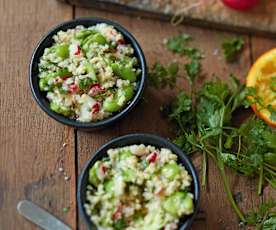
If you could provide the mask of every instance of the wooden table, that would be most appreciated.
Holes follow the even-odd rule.
[[[243,81],[252,62],[263,52],[275,46],[275,41],[255,36],[245,36],[246,46],[240,61],[234,64],[226,64],[219,48],[223,39],[237,35],[229,33],[193,27],[186,25],[174,27],[168,23],[117,14],[102,12],[74,7],[51,0],[7,1],[1,0],[0,5],[0,109],[1,113],[0,132],[0,230],[30,230],[38,228],[18,215],[16,208],[18,200],[28,199],[47,209],[74,229],[86,229],[77,212],[76,195],[77,177],[85,162],[93,153],[98,148],[109,139],[123,134],[137,132],[146,132],[158,134],[166,137],[170,136],[171,132],[167,123],[159,114],[159,106],[165,102],[170,101],[174,92],[168,91],[155,91],[147,88],[145,95],[146,100],[142,103],[126,118],[114,126],[108,129],[91,133],[87,133],[64,126],[50,119],[36,104],[32,98],[28,83],[28,65],[34,46],[41,37],[45,33],[53,26],[63,21],[78,17],[102,17],[116,20],[133,33],[140,43],[145,53],[149,66],[157,59],[165,63],[175,58],[164,49],[162,42],[164,38],[183,32],[191,34],[194,38],[194,44],[204,51],[206,57],[203,61],[204,72],[208,74],[209,78],[214,74],[223,78],[227,78],[229,72],[235,73]],[[201,210],[192,228],[197,230],[206,229],[238,229],[238,222],[228,203],[222,184],[214,165],[210,161],[209,170],[209,186],[208,191],[202,191]],[[230,178],[232,189],[234,193],[242,192],[242,200],[239,204],[243,210],[255,206],[272,192],[271,188],[266,188],[262,197],[256,197],[256,181],[247,179],[234,174]],[[57,168],[63,167],[70,180],[66,181],[63,174]],[[194,163],[200,171],[200,158],[195,158]],[[69,211],[65,213],[62,209],[68,207]],[[219,54],[214,55],[218,48]]]

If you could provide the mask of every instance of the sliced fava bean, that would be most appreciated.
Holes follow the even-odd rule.
[[[112,62],[111,67],[114,73],[118,76],[120,76],[120,74],[121,74],[119,65],[117,63],[113,63]]]
[[[42,78],[40,78],[39,83],[40,90],[45,91],[50,91],[50,87],[51,88],[49,84],[49,80],[54,79],[52,78],[58,77],[58,76],[62,78],[63,77],[67,76],[69,77],[73,75],[67,70],[69,69],[65,68],[63,69],[61,69],[56,72],[48,74],[48,75]]]
[[[119,153],[119,158],[120,160],[124,160],[134,155],[130,152],[132,151],[126,150],[122,151]]]
[[[189,214],[193,213],[194,207],[193,200],[191,195],[187,194],[187,195],[184,200],[182,204],[185,209],[185,213],[188,214]]]
[[[104,100],[103,105],[104,110],[106,110],[108,112],[116,112],[120,110],[121,108],[121,107],[118,103],[118,101],[116,97],[112,98],[114,99],[107,98]]]
[[[161,169],[161,173],[162,175],[170,180],[173,180],[175,177],[176,176],[180,173],[180,169],[177,163],[175,162],[171,162],[173,163],[169,163],[162,167],[164,168]]]
[[[107,42],[104,36],[99,33],[95,33],[97,34],[93,34],[89,36],[84,40],[82,44],[84,49],[87,50],[89,48],[90,44],[95,43],[102,45],[106,44]]]
[[[125,169],[125,171],[124,169],[122,173],[123,179],[124,181],[129,182],[134,182],[136,177],[136,172],[132,169]]]
[[[112,194],[114,191],[114,180],[109,180],[105,182],[104,183],[104,188],[106,192]]]
[[[89,74],[89,77],[93,79],[95,81],[97,81],[97,79],[94,67],[93,66],[91,63],[86,63],[84,66],[85,71]]]
[[[67,117],[71,115],[72,111],[68,108],[64,106],[61,106],[53,102],[51,102],[50,105],[51,110],[52,110],[57,113],[60,114],[61,114]]]
[[[174,216],[178,216],[178,214],[180,211],[180,207],[182,204],[180,203],[184,202],[185,198],[186,198],[187,194],[183,192],[177,192],[175,193],[164,200],[163,204],[163,208],[172,215]]]
[[[136,80],[136,74],[132,69],[131,67],[124,67],[116,63],[112,63],[114,64],[111,64],[112,69],[115,74],[116,75],[125,80],[129,80],[131,82],[135,82]]]
[[[101,163],[100,161],[97,161],[89,171],[89,177],[88,179],[91,184],[95,186],[97,186],[100,181],[98,177],[97,172]]]
[[[136,75],[135,73],[131,68],[127,67],[122,67],[120,71],[121,73],[120,75],[122,79],[127,80],[129,80],[131,82],[135,82],[136,80]]]
[[[75,37],[78,39],[83,39],[92,34],[97,33],[93,30],[87,29],[86,30],[82,30],[76,33]]]
[[[122,89],[123,91],[123,93],[125,97],[126,101],[128,101],[133,97],[134,93],[134,87],[132,85],[128,85],[130,86],[127,86]]]
[[[69,57],[69,45],[67,44],[57,44],[55,47],[55,51],[57,56],[63,59],[65,59]]]
[[[99,44],[103,45],[107,43],[107,41],[105,37],[99,33],[95,33],[97,34],[93,35],[93,37],[92,37],[94,42],[98,43]]]
[[[48,89],[48,79],[46,78],[40,78],[39,83],[39,87],[41,91],[47,91]]]

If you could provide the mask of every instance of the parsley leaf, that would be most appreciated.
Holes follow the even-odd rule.
[[[164,88],[168,86],[171,88],[174,88],[176,83],[176,79],[178,78],[178,68],[179,70],[178,64],[177,62],[173,62],[171,63],[167,66],[163,66],[160,62],[156,62],[148,72],[148,78],[149,84],[153,87],[157,89]]]
[[[238,53],[242,50],[244,46],[244,42],[243,38],[235,38],[227,40],[222,43],[222,48],[224,52],[225,59],[229,62],[230,62],[234,61],[237,56]]]
[[[195,79],[199,74],[201,70],[201,65],[199,61],[199,60],[194,58],[193,60],[192,58],[192,61],[184,66],[186,71],[188,81],[190,85],[192,85]]]
[[[276,201],[271,198],[269,198],[267,202],[262,203],[258,208],[257,210],[252,210],[247,213],[246,218],[246,222],[250,225],[252,225],[256,226],[257,229],[261,229],[266,230],[276,229],[276,211],[273,211],[273,210],[276,206]]]

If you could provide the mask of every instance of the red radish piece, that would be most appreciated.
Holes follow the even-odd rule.
[[[95,103],[92,107],[92,113],[98,113],[100,109],[100,103]]]
[[[88,94],[93,97],[94,96],[98,95],[100,93],[104,92],[105,90],[106,89],[102,88],[100,84],[97,83],[92,85]]]
[[[155,162],[157,159],[157,154],[158,153],[154,152],[152,153],[151,153],[148,159],[149,163],[155,163]]]
[[[98,177],[101,181],[104,180],[105,176],[106,176],[107,168],[104,164],[101,164],[98,169],[97,172]]]
[[[77,85],[73,83],[74,84],[69,85],[69,92],[74,93],[80,92],[79,91],[79,89]]]
[[[258,0],[222,0],[224,4],[233,9],[241,11],[245,11],[250,9],[254,7],[258,2]]]
[[[81,49],[79,45],[78,44],[76,52],[75,51],[74,55],[80,55],[81,51]]]
[[[125,40],[123,39],[119,39],[117,42],[117,43],[122,45],[125,44]]]
[[[120,205],[114,213],[112,217],[113,220],[116,221],[122,218],[122,211]]]

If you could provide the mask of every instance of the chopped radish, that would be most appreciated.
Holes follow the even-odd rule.
[[[81,51],[81,49],[79,45],[78,44],[76,52],[75,51],[74,55],[80,55]]]
[[[96,102],[98,103],[95,103],[92,107],[92,113],[98,113],[100,110],[100,103]]]
[[[122,209],[120,205],[119,208],[118,206],[112,217],[113,220],[116,221],[121,219],[122,217],[122,210],[120,209]]]
[[[80,92],[79,91],[79,89],[77,85],[73,83],[74,84],[69,85],[69,92],[74,93]]]
[[[98,95],[100,93],[104,92],[105,90],[106,89],[102,88],[100,84],[97,83],[92,85],[88,94],[93,97],[94,96]]]
[[[123,39],[119,39],[117,42],[117,43],[122,45],[125,44],[125,40]]]
[[[150,154],[148,158],[149,163],[155,163],[157,159],[157,154],[158,153],[154,152]]]

